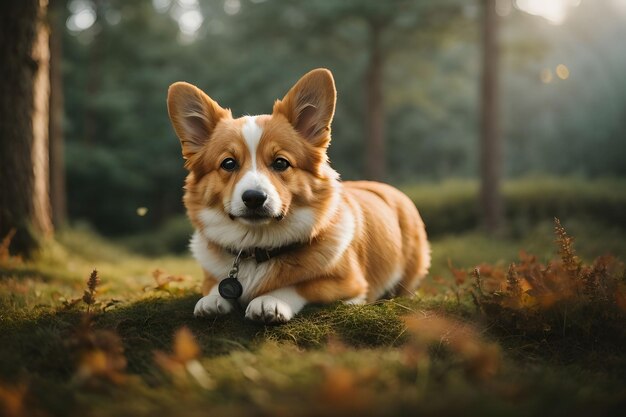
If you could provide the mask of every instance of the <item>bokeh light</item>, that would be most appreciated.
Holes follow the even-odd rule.
[[[92,27],[96,20],[96,13],[94,5],[91,1],[78,0],[74,0],[67,6],[72,13],[68,18],[66,22],[66,27],[73,32],[81,32]]]
[[[570,75],[570,71],[568,67],[567,66],[563,64],[559,64],[556,68],[556,74],[560,79],[564,80],[568,79]]]
[[[204,20],[202,13],[198,10],[189,10],[182,13],[178,19],[178,22],[180,30],[184,35],[190,36],[194,35],[201,26]]]

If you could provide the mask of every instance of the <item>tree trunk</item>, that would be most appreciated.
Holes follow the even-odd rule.
[[[2,84],[0,95],[0,238],[8,235],[14,228],[16,232],[10,248],[13,253],[29,256],[38,248],[42,238],[50,235],[52,231],[48,190],[48,137],[49,61],[48,31],[45,23],[47,0],[22,0],[0,2],[0,77]]]
[[[495,5],[496,0],[483,0],[483,31],[482,35],[483,49],[483,61],[481,95],[482,99],[481,118],[481,150],[480,154],[481,180],[481,188],[480,199],[483,224],[487,231],[492,233],[499,229],[502,223],[502,201],[500,191],[501,165],[501,141],[499,136],[498,93],[498,68],[499,56],[498,33],[498,24]]]
[[[61,69],[62,55],[62,39],[64,27],[63,10],[66,1],[51,0],[48,13],[50,25],[50,116],[49,120],[50,164],[50,198],[53,224],[57,229],[65,224],[67,216],[66,199],[63,121],[64,116],[63,81]]]
[[[384,61],[381,43],[381,37],[383,26],[374,22],[370,22],[370,40],[369,45],[370,55],[365,80],[366,102],[366,111],[365,115],[366,119],[366,147],[365,151],[366,155],[365,173],[367,178],[371,180],[384,180],[386,172],[385,135],[384,128],[385,118],[382,88],[383,80],[383,67]]]
[[[85,114],[83,124],[83,135],[82,140],[89,145],[95,145],[98,128],[98,116],[95,108],[94,103],[100,90],[100,84],[101,78],[100,74],[102,49],[101,34],[96,34],[88,51],[86,90],[86,103]],[[93,3],[97,16],[103,15],[102,4],[102,0],[94,0]]]

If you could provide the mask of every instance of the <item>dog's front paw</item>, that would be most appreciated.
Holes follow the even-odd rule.
[[[210,292],[207,296],[202,297],[196,304],[194,310],[194,315],[198,317],[227,314],[231,312],[234,306],[227,300],[223,298],[217,293]]]
[[[288,303],[270,295],[263,295],[252,300],[247,307],[245,315],[248,320],[261,321],[268,324],[283,323],[287,322],[293,317],[295,313],[292,308]]]

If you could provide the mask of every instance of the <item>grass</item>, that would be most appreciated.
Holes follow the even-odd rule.
[[[84,230],[65,230],[33,261],[6,258],[0,262],[0,404],[3,415],[20,416],[217,415],[442,415],[616,415],[626,404],[626,356],[617,341],[624,340],[624,326],[610,327],[615,334],[595,333],[562,334],[550,329],[538,335],[513,326],[502,329],[502,323],[510,323],[501,316],[485,314],[472,303],[472,280],[467,274],[461,287],[454,282],[482,262],[503,269],[517,259],[520,248],[538,254],[540,263],[559,256],[551,222],[543,222],[521,233],[491,239],[476,231],[444,236],[433,240],[433,271],[415,298],[389,300],[363,306],[310,306],[284,326],[266,326],[246,321],[239,315],[195,320],[191,313],[199,291],[200,268],[187,256],[146,257],[134,254]],[[585,263],[608,251],[626,260],[626,242],[622,230],[586,220],[565,222],[568,231],[575,236],[578,255]],[[89,314],[82,298],[88,277],[96,267],[100,281]],[[480,302],[496,302],[500,296],[496,291]],[[573,318],[584,326],[588,317]]]

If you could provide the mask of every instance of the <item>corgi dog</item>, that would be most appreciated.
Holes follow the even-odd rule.
[[[169,117],[180,141],[188,175],[185,181],[184,204],[195,231],[190,244],[191,252],[204,271],[203,296],[195,305],[194,316],[223,315],[241,306],[247,319],[269,323],[283,323],[289,321],[308,303],[329,303],[340,300],[352,303],[370,302],[386,296],[411,295],[430,267],[430,251],[424,224],[413,202],[396,188],[380,183],[363,181],[341,182],[337,172],[331,168],[327,155],[337,93],[330,70],[316,69],[303,76],[281,100],[276,100],[271,115],[232,117],[231,111],[222,107],[198,88],[188,83],[178,82],[170,86],[167,101]]]

